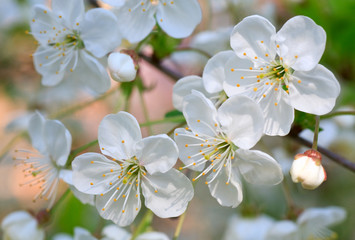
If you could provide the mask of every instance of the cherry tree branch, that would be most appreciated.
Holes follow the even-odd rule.
[[[147,62],[159,70],[164,73],[175,81],[179,80],[180,78],[184,77],[183,75],[168,68],[162,65],[159,61],[152,58],[140,52],[138,55],[145,61]]]
[[[317,151],[318,151],[329,158],[331,160],[346,168],[355,173],[355,162],[352,162],[341,156],[331,151],[326,148],[319,146],[318,147]],[[290,137],[297,142],[301,144],[311,148],[313,143],[297,135],[292,135],[292,134],[288,136]]]

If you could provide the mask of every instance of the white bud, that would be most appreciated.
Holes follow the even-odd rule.
[[[314,150],[309,150],[302,154],[297,154],[292,164],[290,172],[293,182],[297,183],[301,182],[303,188],[310,190],[317,188],[320,184],[326,180],[326,173],[321,163],[321,154]]]
[[[135,79],[137,70],[136,71],[135,65],[133,60],[129,55],[117,52],[116,52],[109,54],[108,61],[108,65],[112,79],[113,79],[120,82],[127,82],[132,81]]]

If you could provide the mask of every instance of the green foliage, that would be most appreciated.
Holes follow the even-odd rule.
[[[315,129],[315,125],[316,121],[315,122],[315,117],[314,115],[303,112],[302,112],[295,110],[295,116],[294,125],[300,126],[303,129],[309,129],[312,131],[316,130]]]
[[[73,230],[75,226],[80,226],[85,228],[92,232],[94,232],[96,228],[97,224],[100,219],[96,209],[88,204],[84,205],[71,193],[61,204],[56,210],[51,226],[55,227],[55,233],[61,233],[59,232],[73,234]]]
[[[149,39],[149,44],[153,47],[154,51],[154,56],[158,58],[158,59],[162,59],[165,57],[169,56],[176,48],[179,44],[181,40],[177,39],[175,39],[169,36],[158,27],[157,26],[157,31],[151,34],[150,41]]]

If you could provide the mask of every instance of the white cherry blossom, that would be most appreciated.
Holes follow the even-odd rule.
[[[225,101],[217,111],[212,102],[199,92],[195,91],[184,98],[183,109],[183,113],[189,127],[185,129],[181,128],[175,130],[175,140],[179,148],[180,154],[180,158],[184,163],[186,168],[201,172],[193,181],[195,181],[206,174],[207,178],[205,182],[209,187],[212,196],[216,198],[221,205],[235,207],[239,205],[242,200],[242,187],[240,179],[241,174],[247,182],[255,184],[265,184],[274,185],[279,183],[283,178],[281,168],[277,162],[270,156],[263,152],[256,150],[249,150],[258,142],[262,135],[262,131],[264,123],[262,113],[260,107],[252,100],[243,96],[234,96]]]
[[[44,229],[39,226],[37,220],[31,215],[25,211],[16,211],[8,215],[3,219],[1,224],[1,228],[3,232],[3,240],[22,240],[24,239],[29,240],[45,240],[45,234]]]
[[[337,239],[337,234],[327,228],[341,222],[345,219],[346,213],[344,209],[339,207],[331,206],[330,207],[320,208],[310,208],[305,210],[298,218],[296,222],[288,220],[280,221],[274,224],[269,230],[267,235],[266,240],[282,240],[286,239],[291,240],[319,239]]]
[[[42,76],[42,84],[48,86],[55,86],[65,78],[75,81],[80,81],[82,85],[86,87],[94,93],[102,93],[108,90],[110,86],[110,78],[105,68],[100,61],[104,56],[120,44],[121,39],[118,30],[111,27],[117,24],[117,20],[113,13],[107,10],[99,8],[90,10],[85,13],[83,0],[52,0],[52,10],[43,5],[36,5],[33,10],[33,17],[31,21],[31,33],[39,43],[39,47],[33,55],[35,68]]]
[[[157,22],[162,29],[169,35],[175,38],[183,38],[189,36],[200,22],[202,18],[201,9],[197,0],[176,0],[172,1],[164,0],[148,0],[130,1],[132,0],[126,1],[123,6],[115,10],[118,21],[117,25],[123,35],[129,42],[134,43],[141,41],[152,31]],[[103,1],[111,5],[113,1],[106,1]]]
[[[49,200],[48,208],[51,208],[57,195],[59,180],[67,178],[68,173],[65,169],[65,165],[67,161],[70,152],[72,139],[70,133],[61,122],[54,120],[46,120],[40,113],[36,112],[30,120],[28,130],[33,147],[38,151],[18,150],[14,151],[21,155],[21,156],[14,158],[19,164],[25,166],[24,172],[27,174],[24,176],[31,179],[20,185],[29,185],[33,187],[39,188],[38,192],[32,200],[35,201],[40,198],[42,199]]]
[[[175,164],[178,156],[178,150],[174,141],[164,134],[149,137],[142,139],[140,128],[136,119],[130,114],[126,112],[118,112],[120,113],[107,115],[100,123],[98,137],[101,152],[109,157],[96,153],[86,153],[75,158],[72,164],[74,173],[73,178],[74,186],[83,193],[96,195],[96,206],[102,217],[111,220],[122,227],[131,224],[141,208],[141,193],[145,199],[145,205],[158,216],[163,218],[180,216],[185,210],[188,203],[193,197],[193,189],[190,181],[180,172],[172,168]]]
[[[287,21],[277,34],[275,28],[266,18],[254,15],[246,18],[236,25],[231,36],[231,46],[237,55],[226,63],[226,80],[228,84],[237,88],[227,91],[227,95],[244,94],[258,102],[264,111],[265,121],[264,133],[268,135],[286,135],[289,131],[294,118],[294,109],[312,114],[321,115],[328,113],[333,109],[336,99],[340,92],[340,86],[334,75],[326,68],[318,63],[324,51],[326,39],[325,31],[312,20],[304,16],[296,16]]]

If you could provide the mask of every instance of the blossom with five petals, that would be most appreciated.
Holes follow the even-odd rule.
[[[120,44],[121,38],[117,29],[110,27],[117,24],[117,20],[113,13],[107,10],[99,8],[90,10],[85,13],[84,4],[83,0],[52,0],[52,10],[43,5],[36,5],[33,10],[33,17],[31,21],[31,33],[39,43],[39,47],[33,55],[35,68],[42,76],[42,84],[48,86],[55,86],[65,78],[69,78],[73,81],[79,81],[90,90],[95,93],[102,93],[108,90],[110,86],[110,78],[104,66],[100,63],[100,59]]]
[[[226,62],[226,80],[228,84],[234,87],[231,91],[225,90],[228,96],[238,94],[245,94],[258,102],[264,111],[265,123],[264,132],[268,135],[286,135],[289,131],[294,118],[294,109],[312,114],[321,115],[328,113],[333,109],[337,97],[340,91],[339,83],[330,71],[318,63],[325,49],[326,35],[322,27],[318,26],[310,18],[303,16],[297,16],[287,21],[277,34],[275,28],[266,18],[254,15],[246,18],[236,25],[231,35],[231,46],[237,55]]]
[[[178,155],[178,149],[174,141],[164,134],[142,138],[138,122],[132,115],[126,112],[118,112],[120,113],[107,115],[100,124],[98,134],[98,140],[102,153],[110,157],[110,159],[101,154],[95,153],[85,153],[75,158],[72,165],[74,173],[73,178],[74,185],[80,192],[96,195],[96,206],[102,217],[111,220],[122,227],[131,224],[141,208],[141,192],[145,198],[145,205],[158,216],[163,218],[180,216],[185,210],[188,203],[193,197],[193,190],[192,185],[188,178],[177,170],[172,168],[176,163]]]
[[[157,22],[162,29],[169,35],[175,38],[184,38],[190,35],[198,24],[199,24],[202,18],[201,9],[197,0],[176,0],[172,1],[164,0],[146,0],[134,1],[130,0],[125,2],[122,7],[122,0],[115,6],[120,8],[115,9],[115,12],[118,19],[118,24],[117,25],[123,35],[129,42],[134,43],[141,41],[150,33]],[[112,4],[113,0],[104,0],[107,4]]]
[[[278,163],[270,156],[263,152],[249,149],[255,145],[261,137],[264,122],[260,107],[252,100],[244,96],[234,96],[225,101],[217,111],[212,102],[199,92],[193,90],[192,94],[185,97],[183,107],[183,113],[186,119],[188,125],[187,129],[180,128],[175,130],[175,140],[179,148],[180,154],[180,159],[187,165],[183,168],[189,168],[193,170],[202,172],[192,181],[198,180],[201,176],[208,175],[206,183],[209,187],[212,196],[216,198],[221,205],[235,207],[239,205],[242,200],[242,189],[239,175],[243,175],[244,179],[249,182],[255,184],[267,184],[274,185],[280,183],[283,178],[282,170]]]

